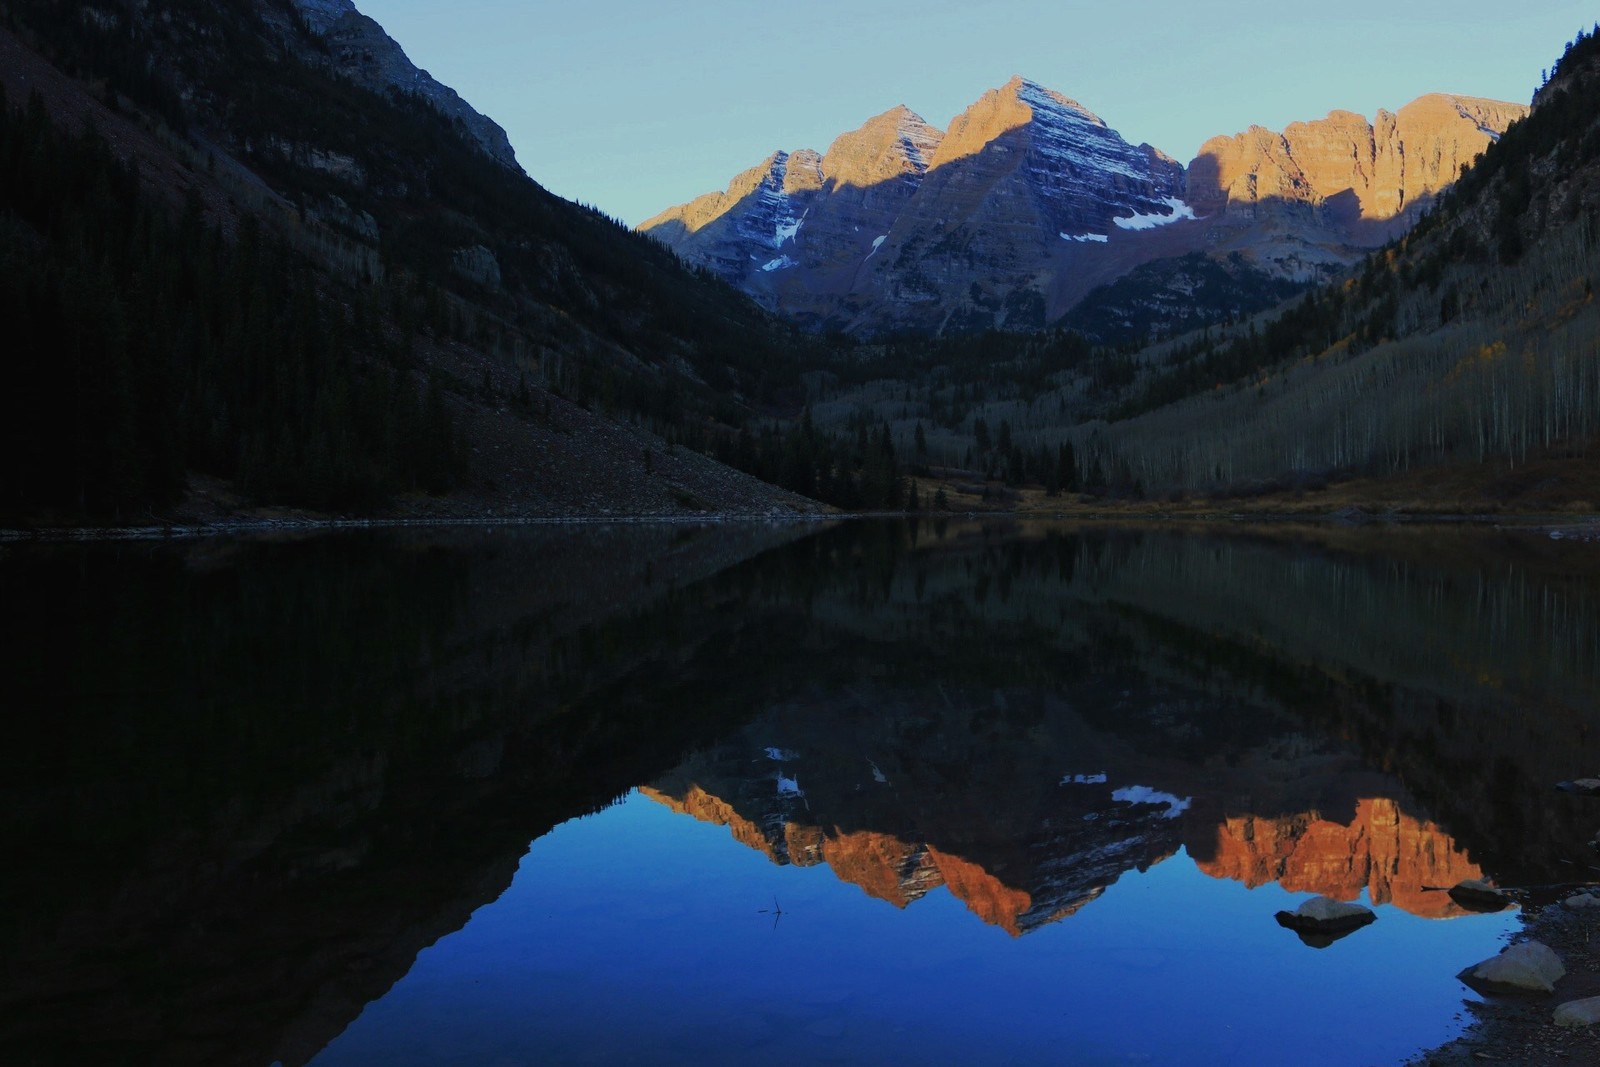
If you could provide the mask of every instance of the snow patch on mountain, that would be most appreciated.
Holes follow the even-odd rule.
[[[942,139],[940,131],[930,125],[914,112],[902,106],[897,129],[900,151],[919,173],[926,172]]]
[[[1121,217],[1113,218],[1114,224],[1123,230],[1147,230],[1181,221],[1198,219],[1192,207],[1180,199],[1173,197],[1166,197],[1161,201],[1168,209],[1168,213],[1141,213],[1136,210],[1132,216],[1127,218]]]
[[[777,225],[775,236],[775,247],[780,247],[785,243],[794,240],[804,222],[804,215],[798,218],[780,218]]]
[[[1017,91],[1018,98],[1032,110],[1034,118],[1033,151],[1049,163],[1069,165],[1072,169],[1109,173],[1140,182],[1150,180],[1149,168],[1139,152],[1106,126],[1102,120],[1080,104],[1032,82],[1023,80]]]
[[[1484,125],[1472,111],[1459,100],[1453,100],[1453,105],[1458,114],[1463,118],[1473,123],[1478,131],[1486,136],[1492,141],[1498,141],[1501,135],[1499,131]]]
[[[736,226],[740,238],[759,248],[777,251],[797,237],[804,219],[805,213],[797,210],[794,200],[785,190],[791,162],[798,155],[780,151],[775,153],[753,196],[752,204],[740,214]],[[781,258],[772,260],[760,269],[770,271],[789,264],[779,262]]]
[[[1108,243],[1109,239],[1108,235],[1089,233],[1074,235],[1062,232],[1059,236],[1064,240],[1075,242],[1085,242]]]

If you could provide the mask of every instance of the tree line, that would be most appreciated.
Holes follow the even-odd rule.
[[[8,460],[0,469],[0,509],[14,517],[54,512],[115,519],[143,515],[176,502],[191,470],[231,479],[260,498],[329,509],[370,507],[397,490],[446,491],[460,474],[461,455],[453,420],[439,385],[418,372],[405,347],[386,336],[381,319],[322,291],[316,270],[246,218],[234,240],[225,239],[192,197],[176,212],[149,194],[134,166],[118,159],[95,130],[66,133],[53,124],[36,94],[21,108],[12,108],[0,94],[0,317],[8,332],[0,406],[0,441]]]

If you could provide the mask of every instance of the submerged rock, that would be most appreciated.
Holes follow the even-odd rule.
[[[1275,917],[1279,925],[1295,931],[1307,946],[1322,948],[1376,920],[1376,915],[1371,909],[1359,904],[1338,901],[1325,896],[1320,896],[1302,903],[1294,912],[1278,911]]]
[[[1556,1008],[1553,1020],[1557,1026],[1572,1027],[1590,1026],[1600,1021],[1600,996],[1566,1002]]]
[[[1498,912],[1511,906],[1516,902],[1507,893],[1481,880],[1471,879],[1461,881],[1448,890],[1448,895],[1460,906],[1469,910],[1483,912]]]
[[[1497,955],[1461,972],[1457,977],[1470,986],[1484,992],[1554,992],[1554,983],[1566,974],[1564,964],[1554,951],[1540,942],[1530,941],[1510,946]]]

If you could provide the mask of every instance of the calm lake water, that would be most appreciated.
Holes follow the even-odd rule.
[[[1453,975],[1500,948],[1516,916],[1466,914],[1436,888],[1473,876],[1526,886],[1586,878],[1600,812],[1550,786],[1600,769],[1600,552],[1526,532],[1400,528],[1187,531],[928,521],[817,526],[598,526],[388,532],[194,543],[0,547],[0,599],[19,632],[0,649],[10,736],[0,750],[0,1045],[8,1062],[282,1065],[435,1064],[1393,1064],[1456,1033],[1469,992]],[[1378,922],[1319,949],[1273,920],[1318,893],[1372,905]]]

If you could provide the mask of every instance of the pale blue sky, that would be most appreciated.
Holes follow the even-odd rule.
[[[1187,163],[1205,139],[1259,124],[1274,128],[1343,107],[1369,116],[1435,90],[1526,102],[1568,39],[1600,17],[1600,7],[1576,0],[1351,0],[1305,4],[1222,0],[1061,2],[1034,0],[811,0],[787,5],[758,0],[356,0],[358,7],[382,23],[417,62],[505,127],[526,171],[558,195],[589,203],[633,225],[668,206],[717,188],[776,149],[825,148],[833,137],[902,102],[941,128],[984,91],[1019,73],[1078,100],[1133,142],[1147,141]]]

